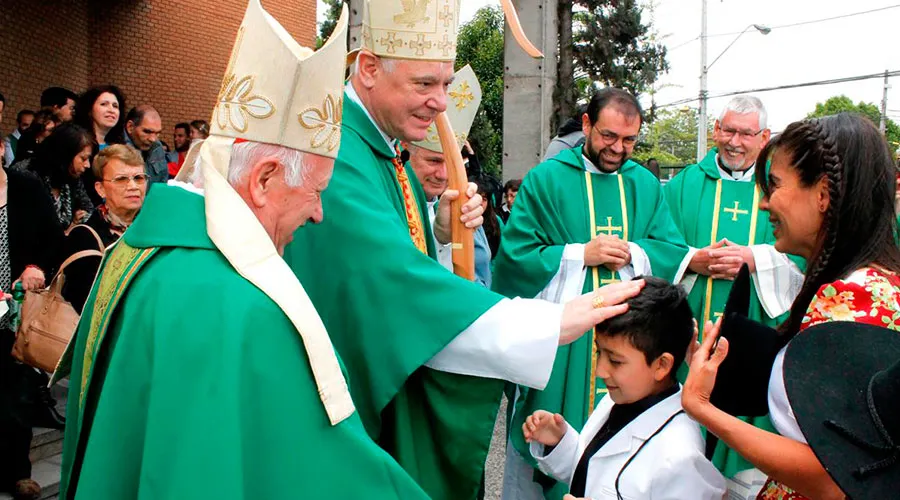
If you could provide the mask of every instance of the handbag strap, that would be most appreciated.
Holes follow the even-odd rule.
[[[66,267],[72,263],[82,258],[94,256],[103,258],[103,253],[97,250],[83,250],[73,254],[64,261],[49,285],[48,288],[53,288],[63,274]]]
[[[105,250],[105,246],[102,240],[96,230],[90,226],[86,224],[78,224],[73,226],[66,231],[67,236],[75,229],[80,227],[85,228],[90,231],[93,236],[98,244],[98,248],[101,252]]]

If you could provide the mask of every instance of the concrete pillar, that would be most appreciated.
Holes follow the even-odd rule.
[[[553,96],[557,72],[557,0],[514,0],[523,29],[533,44],[543,52],[544,59],[532,59],[516,43],[507,25],[505,29],[504,115],[503,122],[503,180],[523,177],[529,170],[540,162],[551,137],[550,124],[553,107]]]
[[[361,31],[363,16],[364,0],[349,0],[348,5],[350,15],[348,25],[348,45],[350,51],[361,47]]]

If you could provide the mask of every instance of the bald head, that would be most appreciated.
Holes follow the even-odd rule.
[[[159,135],[162,131],[161,117],[156,109],[149,105],[140,105],[131,109],[126,117],[126,132],[136,147],[142,151],[148,151],[158,140]]]

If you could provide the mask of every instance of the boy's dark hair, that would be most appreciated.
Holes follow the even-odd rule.
[[[643,353],[648,365],[664,353],[670,353],[675,360],[669,375],[673,380],[682,363],[693,334],[693,315],[687,300],[687,294],[681,286],[672,284],[660,278],[648,276],[634,279],[644,279],[646,284],[639,294],[627,301],[629,307],[625,313],[602,322],[596,326],[597,334],[612,337],[625,336],[634,347]]]

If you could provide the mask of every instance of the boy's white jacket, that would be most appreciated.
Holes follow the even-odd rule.
[[[704,442],[699,425],[682,412],[649,441],[621,474],[618,487],[622,498],[628,500],[721,500],[726,490],[725,478],[704,456]],[[594,499],[617,499],[615,484],[620,471],[632,455],[671,417],[681,410],[681,389],[677,393],[665,399],[644,412],[610,439],[589,461],[586,485],[586,497]],[[614,403],[607,394],[601,401],[586,423],[581,435],[569,425],[566,434],[552,452],[544,456],[542,444],[533,441],[530,449],[542,471],[560,481],[570,484],[575,468],[587,445],[607,420]]]

